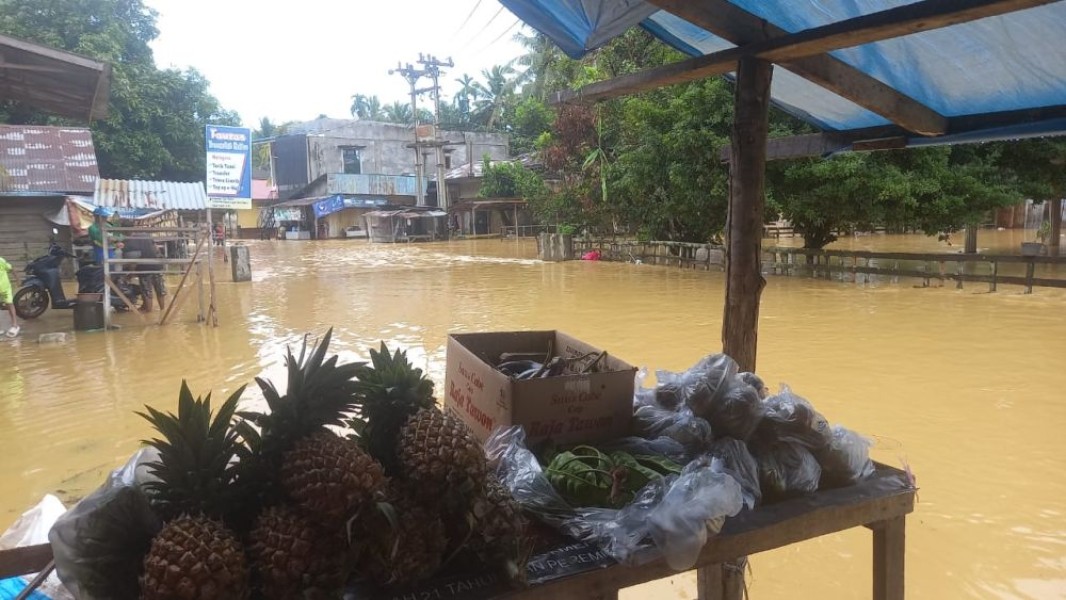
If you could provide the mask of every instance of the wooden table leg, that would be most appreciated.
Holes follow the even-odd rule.
[[[905,549],[905,517],[901,516],[870,525],[873,532],[873,600],[903,600],[905,587],[904,569]]]
[[[732,562],[715,564],[697,570],[697,599],[702,600],[742,600],[744,596],[744,571],[746,564],[746,558],[742,558]]]
[[[592,600],[618,600],[618,591],[609,592],[600,594],[590,599]]]

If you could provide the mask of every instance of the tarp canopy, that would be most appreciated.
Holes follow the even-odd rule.
[[[1000,139],[1012,133],[1003,127],[1025,124],[1027,135],[1061,134],[1066,100],[1066,2],[963,2],[896,0],[657,0],[650,2],[627,0],[500,0],[518,17],[550,38],[575,59],[638,24],[664,42],[695,58],[761,41],[757,39],[740,40],[762,27],[763,38],[781,37],[890,10],[910,7],[969,10],[970,16],[955,24],[945,18],[934,28],[921,24],[897,37],[853,45],[837,43],[829,53],[777,60],[772,85],[772,101],[781,109],[827,132],[906,125],[882,111],[870,110],[871,102],[890,96],[947,124],[943,131],[923,131],[914,127],[899,128],[926,135],[958,134],[994,128]],[[986,6],[999,4],[985,18],[976,18]],[[851,100],[840,93],[841,87],[850,87]],[[659,7],[670,7],[678,16]]]

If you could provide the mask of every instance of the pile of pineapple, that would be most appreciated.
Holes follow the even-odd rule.
[[[496,568],[518,583],[525,573],[524,522],[517,504],[489,472],[482,447],[460,421],[440,411],[433,399],[433,384],[409,363],[404,352],[371,351],[371,364],[339,364],[337,355],[326,359],[330,333],[308,353],[306,342],[299,358],[287,353],[287,388],[283,395],[269,382],[258,379],[270,412],[237,412],[241,388],[212,414],[209,398],[195,398],[183,383],[176,415],[149,408],[144,414],[161,436],[148,442],[160,452],[158,460],[148,465],[156,480],[145,487],[152,506],[166,521],[144,560],[140,584],[143,599],[154,600],[339,598],[345,584],[354,574],[383,586],[408,586],[430,577],[445,565],[459,569],[465,564]]]

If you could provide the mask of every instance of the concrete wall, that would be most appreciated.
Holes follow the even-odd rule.
[[[343,173],[342,146],[361,146],[362,174],[411,175],[415,173],[415,159],[414,150],[405,146],[414,142],[413,129],[407,126],[366,121],[353,121],[348,125],[310,136],[308,142],[310,157],[310,175],[312,180],[324,174]],[[451,132],[443,131],[441,137],[456,144],[445,147],[450,155],[452,167],[467,163],[471,155],[477,162],[487,153],[493,161],[509,158],[509,136],[504,134]],[[428,155],[427,160],[431,174],[435,172],[436,164],[435,149],[427,148],[422,151]]]

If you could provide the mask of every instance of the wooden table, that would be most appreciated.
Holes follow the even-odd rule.
[[[722,531],[709,539],[696,564],[699,600],[740,600],[743,595],[743,563],[744,557],[824,535],[860,526],[872,530],[873,552],[873,600],[903,600],[904,594],[905,516],[913,511],[916,491],[905,472],[879,464],[872,478],[854,486],[826,491],[757,508],[726,520]],[[399,592],[382,596],[374,595],[374,600],[393,600],[398,598],[423,597],[439,600],[457,599],[558,600],[582,599],[613,600],[620,589],[676,575],[662,560],[638,567],[616,565],[598,567],[535,585],[522,590],[506,591],[506,586],[493,575],[484,575],[428,587],[423,593],[413,596]],[[47,544],[0,553],[0,578],[39,571],[49,563],[52,551]]]
[[[736,564],[746,556],[859,526],[872,530],[873,554],[873,600],[903,600],[904,593],[905,515],[913,511],[916,491],[903,471],[878,464],[875,473],[870,479],[856,486],[827,491],[758,508],[729,519],[719,534],[709,539],[696,564],[699,600],[740,600],[743,595],[743,571]],[[676,575],[662,560],[639,567],[612,566],[578,574],[498,597],[519,600],[615,599],[619,589]]]

